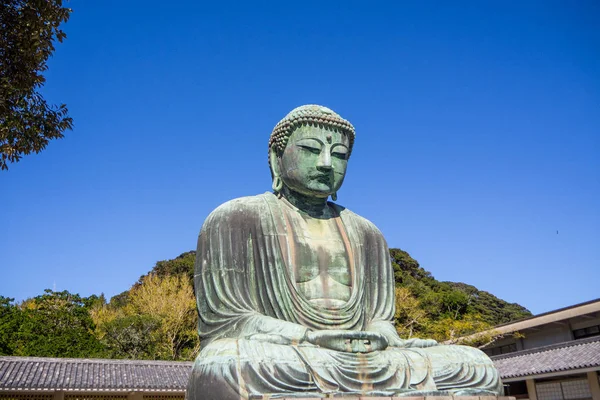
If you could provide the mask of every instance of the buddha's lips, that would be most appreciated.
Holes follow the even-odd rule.
[[[329,174],[316,174],[310,177],[313,178],[311,179],[318,180],[319,182],[326,183],[331,183],[332,179],[332,176]]]

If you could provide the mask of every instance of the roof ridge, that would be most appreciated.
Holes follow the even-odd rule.
[[[600,297],[595,299],[591,300],[560,308],[548,311],[538,314],[516,320],[497,325],[495,325],[491,330],[495,329],[530,320],[545,316],[564,311],[581,307],[600,302]]]
[[[53,363],[57,362],[72,363],[99,364],[118,364],[141,365],[160,365],[183,366],[189,366],[193,365],[193,361],[181,361],[159,360],[147,360],[125,359],[115,359],[93,358],[71,358],[49,357],[34,357],[12,356],[0,356],[0,362],[4,361],[35,362],[48,362]]]
[[[493,356],[489,357],[493,360],[498,360],[503,359],[512,358],[524,355],[538,353],[560,348],[564,348],[595,342],[600,342],[600,336],[593,336],[593,337],[576,340],[572,340],[539,347],[531,349],[523,350],[500,355]]]

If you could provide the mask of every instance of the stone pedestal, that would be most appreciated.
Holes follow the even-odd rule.
[[[355,396],[333,395],[334,396],[320,397],[310,397],[302,398],[302,400],[320,400],[324,398],[331,399],[329,398],[344,400],[515,400],[515,397],[501,396],[423,396],[387,397]],[[284,398],[281,400],[301,400],[298,398]],[[264,397],[263,400],[268,400],[268,397]]]

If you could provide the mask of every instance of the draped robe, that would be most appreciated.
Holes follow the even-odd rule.
[[[337,215],[336,221],[345,244],[352,278],[351,297],[344,305],[325,307],[311,303],[297,290],[293,277],[295,243],[292,234],[294,226],[288,213],[298,212],[286,206],[272,192],[260,195],[236,199],[223,204],[210,214],[202,227],[198,242],[195,270],[195,288],[199,318],[198,328],[201,341],[201,351],[194,365],[187,392],[187,399],[239,399],[290,397],[312,397],[341,392],[365,395],[398,395],[473,388],[500,394],[501,383],[490,359],[478,350],[459,346],[438,346],[427,348],[405,348],[392,323],[394,315],[394,277],[387,246],[382,234],[371,222],[338,205],[329,203]],[[307,330],[332,330],[378,331],[388,339],[390,346],[385,350],[366,353],[341,352],[316,346],[305,341]]]

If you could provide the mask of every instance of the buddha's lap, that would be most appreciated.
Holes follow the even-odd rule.
[[[195,362],[188,386],[188,399],[192,400],[257,398],[266,393],[278,394],[287,393],[334,393],[341,392],[391,395],[415,390],[427,393],[438,390],[480,389],[492,393],[501,393],[502,386],[497,373],[490,361],[482,352],[474,348],[459,346],[438,346],[422,349],[390,348],[370,353],[348,353],[325,349],[310,345],[283,345],[244,339],[219,339],[204,347]],[[239,393],[246,393],[241,398]],[[210,392],[214,397],[207,396]]]
[[[459,372],[467,370],[493,370],[493,364],[485,354],[476,348],[456,345],[441,345],[420,349],[390,347],[386,350],[367,353],[349,353],[321,348],[310,344],[290,345],[275,344],[262,341],[242,339],[219,339],[203,348],[196,360],[195,369],[219,365],[227,369],[234,366],[243,370],[246,366],[259,367],[264,370],[288,369],[307,374],[315,368],[335,368],[342,367],[347,370],[357,369],[362,374],[376,373],[384,366],[391,369],[410,369],[414,375],[430,374],[434,378],[450,375],[454,376]]]

